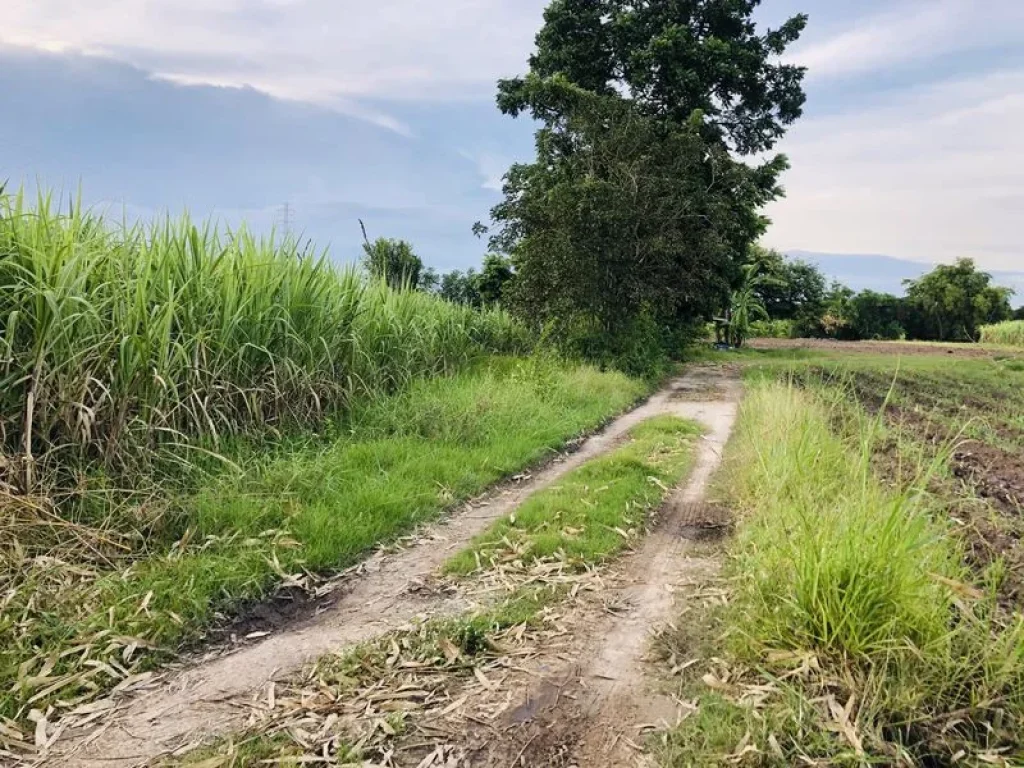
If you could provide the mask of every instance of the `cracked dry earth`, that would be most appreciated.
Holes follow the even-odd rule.
[[[124,697],[111,712],[83,727],[68,728],[49,755],[37,764],[83,768],[143,766],[252,725],[269,692],[272,710],[275,685],[284,687],[315,659],[381,636],[423,618],[460,614],[476,605],[472,589],[430,589],[439,566],[499,518],[510,514],[529,496],[585,462],[613,450],[634,425],[666,412],[696,421],[704,427],[690,476],[672,495],[638,548],[577,586],[549,641],[505,669],[499,684],[482,673],[469,680],[454,706],[441,709],[431,730],[417,730],[418,744],[390,755],[386,764],[415,767],[495,765],[608,767],[649,764],[639,742],[650,727],[671,725],[686,714],[686,704],[659,694],[657,678],[647,662],[651,633],[677,616],[684,601],[706,597],[720,562],[690,534],[709,522],[702,501],[732,430],[742,389],[736,374],[726,369],[698,366],[582,444],[578,451],[550,465],[516,486],[505,486],[430,528],[409,549],[372,556],[346,586],[347,593],[321,615],[275,632],[253,644],[170,671]]]

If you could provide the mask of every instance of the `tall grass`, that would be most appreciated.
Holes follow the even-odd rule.
[[[941,460],[913,459],[913,452],[899,452],[902,459],[920,462],[907,471],[918,479],[895,488],[882,485],[872,472],[872,456],[883,425],[844,402],[844,391],[835,388],[816,394],[766,378],[749,385],[731,455],[726,493],[744,516],[731,565],[735,588],[734,600],[723,614],[733,672],[743,685],[754,685],[764,696],[753,712],[722,693],[707,694],[699,716],[667,740],[668,765],[713,764],[743,740],[761,750],[762,765],[785,766],[798,764],[885,765],[1015,764],[1024,754],[1024,622],[1000,608],[996,594],[999,566],[984,574],[971,574],[964,565],[962,547],[945,522],[943,503],[926,492],[928,478],[942,469]]]
[[[985,343],[1024,347],[1024,319],[1015,321],[1009,321],[997,324],[983,326],[980,330],[980,342]]]
[[[0,481],[24,493],[63,470],[93,462],[121,472],[156,448],[197,438],[214,443],[226,435],[315,424],[327,413],[361,395],[392,391],[414,377],[453,371],[481,352],[511,352],[525,343],[524,332],[501,311],[477,312],[416,293],[367,282],[353,269],[336,268],[321,254],[289,240],[259,239],[244,230],[223,233],[210,223],[195,223],[186,216],[149,225],[112,225],[74,200],[63,209],[45,194],[30,203],[20,194],[0,196],[0,444]]]

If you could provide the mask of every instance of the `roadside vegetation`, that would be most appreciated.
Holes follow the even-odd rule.
[[[531,333],[501,310],[463,307],[340,268],[290,242],[260,241],[243,231],[224,235],[185,219],[135,227],[114,226],[76,204],[60,211],[44,196],[31,207],[21,196],[0,197],[0,341],[3,371],[0,549],[0,714],[18,721],[55,703],[58,715],[144,671],[186,642],[198,640],[222,615],[305,573],[331,572],[351,564],[369,550],[538,460],[630,405],[648,389],[645,383],[546,357],[497,357],[531,350]]]
[[[831,764],[1012,765],[1024,757],[1024,628],[1019,605],[1006,601],[1007,561],[1001,557],[973,559],[970,521],[961,519],[963,490],[949,481],[955,477],[956,433],[926,439],[887,420],[891,380],[880,374],[869,387],[875,402],[868,411],[849,399],[851,388],[868,384],[803,361],[796,380],[776,364],[750,376],[736,436],[719,487],[742,518],[729,566],[730,602],[675,634],[672,651],[703,660],[687,669],[682,693],[698,698],[698,710],[659,746],[663,765],[692,766],[731,762],[756,765]],[[938,356],[918,365],[934,373],[949,366]],[[988,361],[974,369],[979,378],[999,376]],[[868,361],[846,358],[832,364],[868,368]],[[970,390],[970,379],[963,379],[958,391]]]
[[[22,196],[0,196],[0,429],[5,458],[0,474],[4,486],[20,494],[79,488],[81,472],[99,472],[114,486],[146,472],[148,463],[169,451],[175,458],[214,449],[227,437],[273,435],[317,427],[355,399],[386,394],[419,377],[456,372],[481,354],[521,352],[529,348],[527,331],[500,310],[476,312],[411,291],[396,291],[366,280],[356,270],[334,268],[324,255],[290,241],[260,240],[244,231],[221,234],[212,225],[183,218],[142,226],[115,226],[73,201],[66,210],[45,196],[30,205]]]
[[[18,718],[53,701],[72,707],[84,696],[101,692],[162,658],[184,642],[200,638],[222,610],[265,595],[279,582],[294,582],[306,572],[323,573],[349,566],[371,549],[553,453],[572,438],[592,429],[642,396],[645,386],[624,376],[539,358],[523,359],[487,360],[454,377],[440,377],[415,383],[392,396],[356,402],[348,413],[314,441],[252,456],[244,468],[210,479],[195,491],[133,512],[155,515],[144,533],[123,526],[80,534],[91,547],[59,552],[32,549],[18,538],[32,529],[12,518],[14,537],[5,557],[2,668],[0,703],[6,716]],[[89,558],[105,539],[115,536],[136,545],[132,551]]]

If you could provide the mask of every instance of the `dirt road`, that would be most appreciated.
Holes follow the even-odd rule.
[[[76,767],[123,767],[144,765],[244,726],[249,703],[273,681],[285,679],[319,656],[351,646],[402,626],[418,616],[451,614],[466,610],[471,603],[465,595],[424,589],[439,566],[497,519],[511,513],[525,498],[583,463],[614,448],[631,427],[657,414],[671,413],[701,421],[709,432],[700,444],[695,470],[682,493],[674,498],[669,515],[638,552],[622,561],[623,597],[631,607],[587,645],[585,672],[590,695],[588,721],[593,727],[578,740],[581,749],[598,748],[608,726],[618,728],[648,715],[640,705],[643,682],[642,660],[649,628],[670,616],[673,606],[672,585],[716,564],[686,557],[686,543],[677,534],[687,508],[703,498],[707,481],[717,465],[735,417],[740,391],[739,381],[717,369],[700,369],[678,379],[643,405],[613,422],[601,433],[587,440],[578,451],[516,486],[503,488],[482,503],[470,505],[425,531],[418,543],[398,553],[374,555],[348,587],[348,592],[331,609],[303,623],[276,632],[252,645],[155,678],[84,727],[69,727],[43,764]]]

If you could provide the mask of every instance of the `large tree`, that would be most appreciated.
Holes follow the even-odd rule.
[[[614,95],[595,94],[559,77],[528,79],[532,100],[564,115],[559,125],[540,129],[537,139],[537,162],[512,167],[505,183],[506,200],[492,211],[500,230],[494,244],[513,254],[517,269],[513,300],[526,316],[571,324],[591,320],[603,333],[622,333],[641,312],[648,311],[663,324],[718,311],[727,299],[739,266],[736,254],[744,255],[748,244],[762,233],[766,222],[756,211],[777,193],[776,178],[784,166],[784,157],[755,170],[732,160],[725,148],[703,140],[699,115],[682,127],[639,114],[628,101]]]
[[[664,0],[655,3],[618,0],[555,0],[548,9],[528,75],[499,83],[499,107],[511,116],[527,113],[540,122],[535,163],[514,166],[506,176],[505,201],[492,212],[499,229],[492,242],[513,257],[518,272],[512,296],[516,307],[527,317],[566,326],[595,328],[606,335],[623,334],[644,317],[643,327],[668,327],[722,310],[738,280],[748,247],[766,227],[759,208],[781,193],[777,179],[786,166],[785,157],[770,158],[753,167],[739,161],[735,155],[768,150],[799,115],[803,101],[801,68],[777,63],[778,56],[800,34],[806,19],[798,15],[777,30],[758,35],[751,17],[757,3],[752,0]]]
[[[1004,321],[1012,316],[1010,301],[1013,290],[992,285],[992,274],[978,270],[972,259],[962,258],[952,265],[941,265],[917,280],[907,281],[907,316],[908,330],[915,338],[950,341],[975,341],[978,337],[978,330],[981,325]]]

